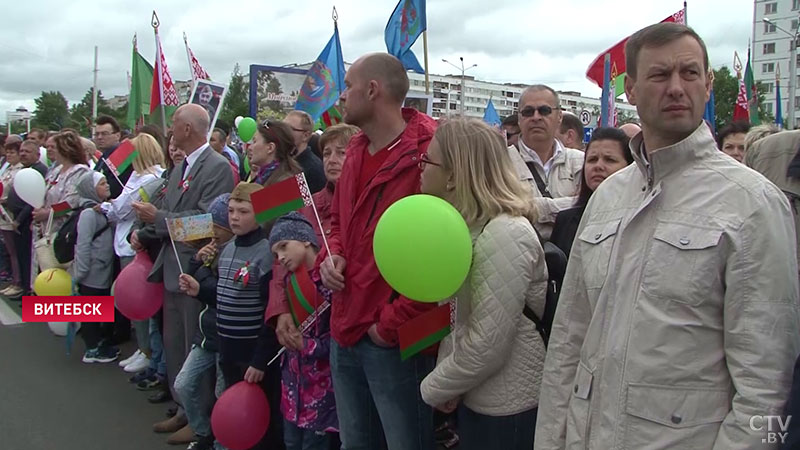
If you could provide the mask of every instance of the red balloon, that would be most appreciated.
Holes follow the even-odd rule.
[[[263,437],[267,431],[270,418],[270,409],[266,395],[259,385],[241,381],[224,391],[216,402],[211,415],[211,422],[213,433],[218,442],[230,450],[246,450],[256,445]]]
[[[153,265],[146,252],[138,252],[131,263],[124,268],[118,276],[115,282],[114,293],[116,307],[123,315],[132,320],[142,320],[149,319],[162,307],[164,291],[163,283],[156,283],[146,282]]]

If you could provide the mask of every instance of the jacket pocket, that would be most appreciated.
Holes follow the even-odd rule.
[[[721,256],[717,248],[722,235],[722,230],[679,223],[659,222],[656,227],[651,248],[645,266],[642,284],[644,292],[652,297],[667,299],[693,306],[697,306],[717,290],[713,287],[720,281],[719,271]]]
[[[581,257],[583,265],[584,282],[587,289],[596,289],[602,287],[608,272],[608,268],[611,252],[619,226],[621,219],[615,219],[608,222],[587,224],[578,237],[581,242]]]
[[[567,442],[588,442],[588,432],[590,420],[590,399],[592,391],[593,381],[593,371],[588,369],[583,362],[579,362],[572,390],[572,396],[570,400],[567,427]]]
[[[627,387],[625,430],[624,443],[630,448],[711,448],[716,438],[720,425],[731,409],[731,396],[727,389],[636,384],[631,383]]]

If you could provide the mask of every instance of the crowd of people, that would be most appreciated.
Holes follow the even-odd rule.
[[[148,281],[164,283],[163,309],[151,319],[131,323],[119,314],[113,324],[82,324],[85,363],[111,363],[121,356],[117,345],[135,335],[137,351],[120,363],[140,389],[154,391],[151,402],[175,401],[168,419],[153,425],[154,432],[169,433],[168,442],[196,450],[217,448],[209,416],[218,396],[241,380],[262,387],[274,412],[258,449],[431,450],[435,448],[487,449],[642,448],[748,449],[775,446],[766,436],[765,417],[791,415],[800,408],[800,384],[793,387],[793,367],[800,351],[797,230],[800,193],[800,132],[732,123],[715,135],[701,117],[711,88],[706,47],[699,35],[683,25],[664,23],[642,29],[627,41],[625,90],[642,123],[596,129],[584,150],[580,120],[561,109],[558,92],[543,84],[531,85],[521,93],[517,113],[497,128],[464,117],[438,121],[402,105],[410,84],[400,60],[380,52],[361,57],[348,69],[340,102],[344,121],[315,136],[311,117],[301,110],[260,124],[252,142],[238,149],[224,129],[215,129],[208,143],[209,116],[201,106],[188,104],[176,110],[168,136],[148,126],[128,138],[137,151],[132,166],[120,174],[106,162],[124,137],[114,118],[99,117],[92,142],[69,130],[5,138],[1,231],[6,298],[28,295],[37,271],[67,266],[81,295],[109,295],[115,275],[143,251],[154,263]],[[445,199],[461,214],[471,233],[473,253],[469,275],[453,298],[452,331],[440,343],[404,360],[400,356],[397,328],[434,307],[403,297],[381,278],[371,241],[380,215],[396,201],[419,192]],[[315,205],[259,225],[251,195],[301,173],[306,177]],[[198,243],[171,242],[165,219],[211,213],[215,237]],[[54,214],[53,207],[66,202],[79,219],[74,261],[63,265],[52,256],[52,238],[70,215]],[[30,166],[47,178],[45,206],[32,209],[13,190],[14,173]],[[311,280],[312,325],[302,327],[295,300],[305,277]],[[548,257],[560,253],[568,262],[564,279],[557,279]],[[778,442],[789,448],[800,440],[792,420]],[[558,299],[550,330],[538,324],[553,300]]]

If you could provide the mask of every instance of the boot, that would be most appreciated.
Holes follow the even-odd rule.
[[[187,425],[188,422],[185,415],[177,415],[163,421],[157,423],[153,425],[153,431],[157,433],[173,433],[179,430],[183,427]]]
[[[168,437],[167,444],[172,445],[189,444],[195,440],[195,435],[190,425],[185,425],[185,426]]]

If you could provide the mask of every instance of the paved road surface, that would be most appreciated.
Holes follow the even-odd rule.
[[[167,435],[159,435],[152,432],[152,424],[163,419],[169,403],[154,405],[147,403],[148,393],[138,391],[127,380],[128,376],[115,363],[103,364],[85,364],[81,362],[84,347],[81,339],[77,338],[71,355],[67,357],[64,339],[54,336],[45,324],[34,323],[16,324],[12,313],[20,315],[19,303],[0,299],[0,448],[4,450],[146,450],[182,449],[186,446],[170,446],[165,443]],[[122,356],[127,357],[134,349],[134,344],[130,342],[123,346]]]

